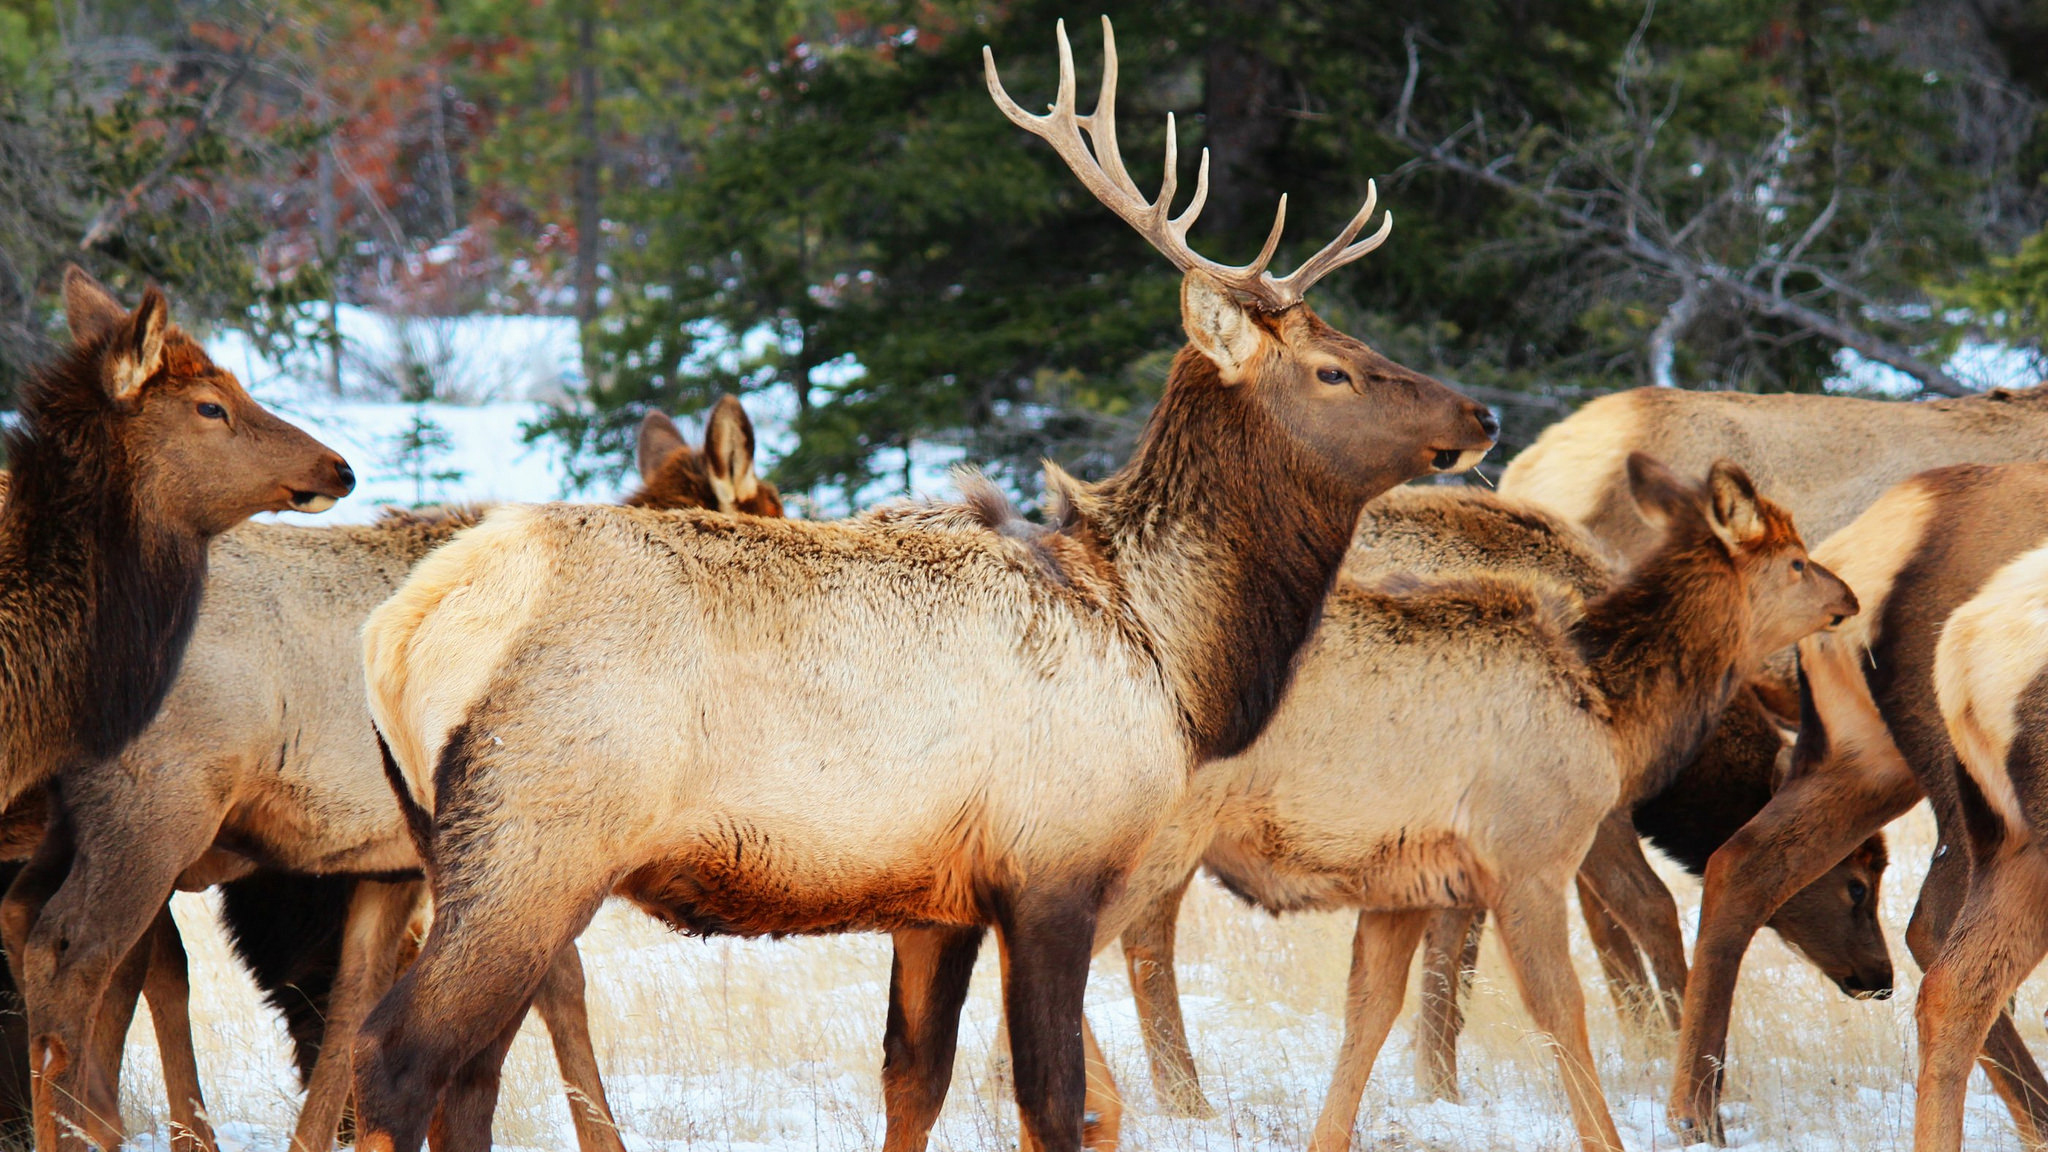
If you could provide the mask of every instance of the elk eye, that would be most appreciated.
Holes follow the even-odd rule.
[[[1791,561],[1791,569],[1796,574],[1802,574],[1806,571],[1807,565],[1805,560],[1800,558],[1796,558]]]
[[[1848,887],[1848,891],[1854,905],[1861,906],[1868,896],[1868,888],[1861,881],[1851,881]]]
[[[219,420],[226,420],[227,414],[223,406],[212,402],[203,402],[197,405],[198,414],[205,418]]]
[[[1348,383],[1350,379],[1349,375],[1342,369],[1333,367],[1324,367],[1317,371],[1318,379],[1325,383],[1335,385]]]

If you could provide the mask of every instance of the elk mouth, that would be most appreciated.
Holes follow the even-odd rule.
[[[1429,469],[1436,473],[1459,473],[1472,469],[1490,450],[1493,445],[1489,442],[1484,448],[1443,448],[1434,450]]]
[[[319,513],[336,506],[337,498],[331,495],[305,490],[293,489],[290,494],[290,506],[292,510],[310,513]]]

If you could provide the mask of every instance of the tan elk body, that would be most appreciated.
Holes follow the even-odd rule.
[[[1724,457],[1738,462],[1786,507],[1810,539],[1823,540],[1847,524],[1889,487],[1922,470],[1953,464],[2027,461],[2048,458],[2048,385],[2022,390],[1999,389],[1975,397],[1909,402],[1797,393],[1755,394],[1644,387],[1598,398],[1544,431],[1535,443],[1511,460],[1501,479],[1502,493],[1544,505],[1582,525],[1625,560],[1634,560],[1655,543],[1655,534],[1636,514],[1628,499],[1624,467],[1629,452],[1644,451],[1686,475]]]
[[[1130,465],[1101,484],[1070,486],[1067,515],[1053,532],[1028,542],[989,532],[937,531],[883,518],[826,524],[555,507],[501,510],[426,561],[365,628],[371,706],[431,844],[436,920],[418,962],[372,1015],[357,1063],[363,1149],[417,1149],[435,1102],[488,1127],[487,1091],[544,959],[614,891],[685,929],[746,933],[892,930],[897,941],[883,1079],[893,1147],[920,1147],[944,1097],[970,962],[986,925],[998,928],[1025,1148],[1073,1148],[1081,1139],[1084,1066],[1079,1015],[1095,918],[1178,801],[1195,766],[1254,740],[1284,690],[1366,500],[1406,478],[1475,461],[1498,429],[1490,413],[1323,325],[1299,299],[1309,283],[1385,239],[1356,240],[1372,206],[1289,278],[1265,273],[1279,231],[1254,265],[1232,270],[1197,257],[1184,243],[1193,210],[1169,220],[1172,179],[1155,203],[1136,192],[1113,146],[1114,51],[1107,43],[1102,100],[1085,122],[1073,112],[1074,73],[1062,30],[1062,80],[1053,113],[1033,118],[989,84],[1010,119],[1050,140],[1086,185],[1182,268],[1183,349]]]
[[[1920,1060],[1915,1113],[1915,1152],[1957,1152],[1963,1146],[1965,1099],[1970,1073],[1995,1025],[2021,983],[2048,953],[2048,856],[2042,837],[2048,829],[2048,547],[2038,547],[2009,562],[1948,617],[1938,643],[1933,674],[1939,706],[1959,760],[1945,771],[1964,813],[1972,877],[1943,946],[1926,973],[1916,1005]]]
[[[214,544],[213,573],[184,668],[156,721],[118,758],[79,766],[61,782],[51,833],[6,905],[8,943],[20,960],[33,1035],[117,1058],[134,990],[110,1014],[118,1033],[87,1040],[100,1013],[118,962],[147,930],[176,932],[160,909],[171,887],[202,888],[258,867],[308,875],[360,874],[386,881],[358,885],[325,1032],[295,1139],[302,1148],[329,1147],[345,1097],[351,1029],[389,981],[390,954],[419,896],[417,850],[386,778],[364,700],[360,634],[363,622],[425,555],[477,520],[472,510],[387,516],[381,524],[313,529],[256,523],[227,533]],[[780,514],[776,490],[753,476],[752,429],[738,403],[727,397],[707,425],[708,456],[684,444],[668,418],[651,414],[640,436],[643,486],[631,503]],[[572,946],[560,958],[559,996],[541,1002],[576,1102],[571,1111],[585,1151],[620,1148],[581,1019],[580,971]],[[211,1145],[186,1040],[164,1048],[179,1055],[180,1079],[169,1087],[177,1131]],[[72,1121],[105,1140],[111,1083],[77,1092],[94,1105]]]

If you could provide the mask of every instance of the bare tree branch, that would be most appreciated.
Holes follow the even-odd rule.
[[[212,92],[198,114],[146,174],[124,193],[95,214],[78,245],[80,251],[89,251],[105,241],[126,217],[135,210],[143,198],[165,179],[207,130],[211,122],[225,108],[230,97],[248,75],[257,52],[278,20],[279,13],[273,8],[243,49],[237,53],[238,61],[233,69]]]

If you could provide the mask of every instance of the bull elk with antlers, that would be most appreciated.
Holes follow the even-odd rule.
[[[502,509],[426,561],[365,626],[365,659],[373,714],[394,758],[390,771],[426,835],[437,916],[417,963],[370,1016],[357,1052],[360,1148],[417,1150],[438,1099],[449,1146],[481,1147],[512,1028],[554,954],[612,893],[691,933],[893,932],[896,940],[883,1082],[893,1131],[926,1132],[945,1094],[971,961],[990,925],[1000,940],[1025,1147],[1075,1148],[1081,1141],[1084,1069],[1080,1011],[1096,917],[1203,761],[1237,752],[1257,736],[1287,686],[1294,655],[1314,626],[1365,501],[1398,482],[1475,463],[1497,431],[1487,410],[1326,326],[1301,300],[1314,281],[1380,245],[1387,228],[1359,241],[1371,200],[1336,240],[1284,279],[1267,274],[1279,226],[1253,264],[1229,268],[1194,254],[1185,238],[1206,191],[1206,171],[1188,211],[1171,216],[1173,153],[1162,195],[1147,202],[1125,171],[1114,142],[1115,56],[1107,22],[1102,100],[1091,117],[1075,115],[1072,57],[1062,28],[1059,97],[1049,116],[1029,116],[990,82],[1006,115],[1052,142],[1087,187],[1182,269],[1183,348],[1132,462],[1099,485],[1068,481],[1069,513],[1056,531],[1027,542],[998,534],[936,531],[885,518],[821,524],[566,506]]]

